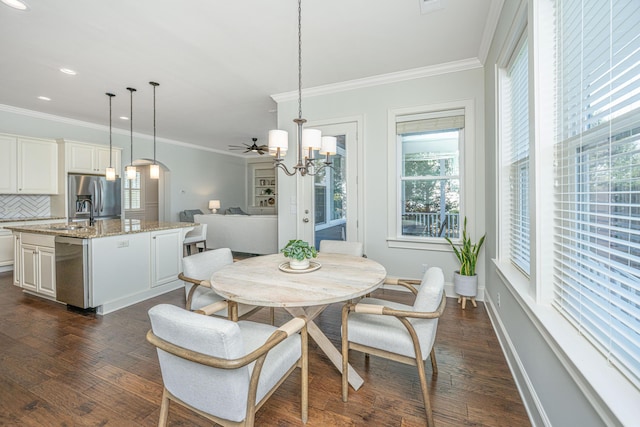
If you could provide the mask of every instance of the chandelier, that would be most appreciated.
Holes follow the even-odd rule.
[[[331,166],[331,160],[330,156],[336,154],[336,137],[328,136],[323,137],[320,130],[316,129],[304,129],[303,126],[307,120],[302,117],[302,75],[301,0],[298,0],[298,117],[292,121],[297,125],[297,163],[291,171],[283,163],[283,156],[285,156],[288,149],[288,132],[281,130],[270,130],[268,144],[269,150],[269,154],[275,156],[274,163],[274,168],[281,168],[287,176],[292,176],[299,172],[301,176],[309,175],[312,176],[318,173],[323,169]],[[315,162],[314,151],[319,150],[319,154],[326,156],[323,162],[324,166],[316,167]]]

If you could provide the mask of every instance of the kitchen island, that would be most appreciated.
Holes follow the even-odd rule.
[[[195,224],[182,222],[172,223],[126,219],[97,221],[93,227],[81,223],[13,226],[9,227],[16,237],[14,283],[26,292],[81,308],[95,309],[98,314],[106,314],[125,307],[181,287],[182,283],[177,277],[182,268],[182,244],[185,233],[191,230]],[[73,270],[69,269],[69,252],[64,242],[70,242],[78,246],[82,252]],[[68,296],[70,286],[76,294],[79,288],[82,295],[80,302]]]

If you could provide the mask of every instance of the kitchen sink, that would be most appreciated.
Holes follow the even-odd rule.
[[[55,230],[69,231],[76,230],[80,230],[89,228],[83,225],[67,224],[61,224],[59,225],[54,225],[50,226],[50,229]]]

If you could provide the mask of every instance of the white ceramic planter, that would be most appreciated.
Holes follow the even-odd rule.
[[[309,259],[304,259],[303,261],[299,261],[295,259],[291,258],[290,257],[289,265],[291,269],[296,270],[303,270],[309,268]]]
[[[478,279],[477,275],[472,276],[468,276],[460,275],[457,270],[454,274],[454,291],[459,295],[469,297],[474,297],[477,295]]]

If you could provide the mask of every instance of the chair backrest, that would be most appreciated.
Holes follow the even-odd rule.
[[[225,419],[239,421],[245,418],[250,374],[248,366],[237,369],[218,369],[196,363],[158,349],[158,356],[164,384],[168,391],[186,403],[202,411]],[[196,314],[172,305],[162,304],[149,309],[149,315],[154,334],[164,340],[186,349],[221,358],[232,359],[246,355],[241,331],[237,323],[224,319]]]
[[[197,238],[199,239],[206,240],[206,238],[207,228],[208,224],[201,224],[196,226],[190,231],[185,234],[185,239],[193,238],[193,239]]]
[[[218,248],[220,249],[210,250],[195,254],[187,257],[183,257],[182,263],[184,275],[190,278],[201,280],[209,280],[212,274],[221,268],[229,264],[233,264],[233,258],[231,250],[228,248]]]
[[[427,312],[432,312],[437,310],[441,302],[444,290],[444,275],[441,269],[437,267],[431,267],[426,272],[422,279],[420,287],[413,306],[414,311]],[[423,359],[426,360],[434,343],[439,319],[416,319],[412,322],[419,339]]]
[[[444,287],[444,275],[442,271],[439,267],[430,267],[425,273],[421,282],[420,288],[414,302],[414,311],[427,312],[435,311],[440,304]]]
[[[344,254],[346,255],[363,256],[363,244],[360,242],[352,242],[332,240],[321,240],[319,247],[319,252],[324,253]]]

